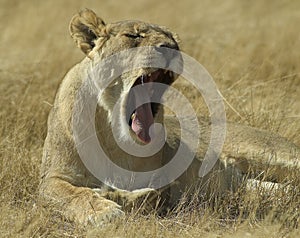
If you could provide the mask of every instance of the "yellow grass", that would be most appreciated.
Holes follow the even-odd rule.
[[[187,0],[183,1],[82,1],[68,0],[34,1],[0,0],[0,123],[0,236],[5,237],[63,237],[94,236],[105,237],[282,237],[299,237],[300,209],[300,188],[298,187],[288,193],[278,192],[274,195],[266,196],[259,194],[232,194],[213,208],[204,203],[189,205],[170,213],[166,218],[159,218],[152,214],[148,216],[129,214],[124,221],[119,221],[101,229],[83,229],[63,219],[59,212],[48,207],[40,207],[37,198],[37,190],[43,143],[46,133],[46,120],[59,82],[70,67],[84,56],[75,46],[68,34],[68,24],[73,14],[83,7],[92,8],[108,22],[129,19],[138,19],[167,26],[180,35],[183,50],[204,65],[214,78],[227,103],[227,115],[229,120],[247,124],[272,131],[281,134],[300,146],[300,33],[300,1],[259,0],[253,1],[240,0],[210,1]],[[199,96],[195,89],[186,89],[182,84],[181,89],[186,92],[199,114],[206,111]]]

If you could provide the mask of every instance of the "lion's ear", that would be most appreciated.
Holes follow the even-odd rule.
[[[72,18],[69,26],[69,30],[72,37],[76,43],[79,48],[87,55],[88,55],[95,45],[94,40],[95,40],[104,34],[105,25],[104,21],[95,14],[92,10],[88,9],[84,9],[77,14]]]

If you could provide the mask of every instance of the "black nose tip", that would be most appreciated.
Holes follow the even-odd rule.
[[[164,43],[160,43],[162,44],[157,45],[157,47],[162,47],[173,48],[169,46],[171,45]]]
[[[164,52],[164,48],[168,48],[172,49],[179,50],[179,48],[177,44],[163,43],[159,43],[161,44],[156,45],[156,49],[157,51],[162,53]]]

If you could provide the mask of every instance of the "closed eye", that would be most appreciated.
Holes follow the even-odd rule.
[[[143,37],[141,35],[137,34],[125,33],[127,34],[123,34],[127,37],[130,38],[138,38]]]

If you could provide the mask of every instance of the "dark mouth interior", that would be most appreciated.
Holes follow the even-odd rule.
[[[126,119],[130,128],[135,128],[136,124],[140,125],[141,129],[140,128],[141,133],[135,131],[138,137],[145,143],[149,143],[149,136],[144,134],[148,134],[148,129],[149,124],[153,123],[153,121],[159,109],[160,104],[153,102],[153,98],[157,99],[162,97],[164,90],[158,90],[156,86],[155,92],[152,88],[149,83],[154,82],[161,83],[169,85],[174,81],[173,73],[162,69],[159,69],[147,75],[142,75],[138,77],[132,88],[138,85],[142,85],[146,84],[146,91],[142,94],[150,98],[150,104],[144,104],[138,108],[135,106],[139,96],[135,95],[136,94],[130,92],[127,100]],[[139,113],[140,120],[136,119],[136,118]],[[145,124],[146,126],[142,126]]]

